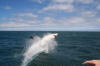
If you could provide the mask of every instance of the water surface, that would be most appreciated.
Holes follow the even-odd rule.
[[[87,60],[96,59],[100,59],[100,32],[76,32],[60,31],[62,32],[56,31],[0,31],[0,66],[20,66],[23,58],[22,54],[23,54],[25,47],[25,46],[28,42],[30,36],[33,35],[37,35],[41,37],[45,34],[48,33],[57,33],[59,34],[57,38],[56,39],[57,43],[58,41],[58,46],[56,47],[56,51],[55,51],[52,53],[47,54],[43,53],[42,53],[31,62],[28,66],[85,66],[87,65],[82,65],[82,61],[83,62]]]

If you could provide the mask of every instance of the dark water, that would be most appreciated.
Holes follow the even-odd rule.
[[[57,43],[58,41],[58,45],[55,52],[47,54],[43,53],[42,53],[30,63],[29,64],[28,66],[88,66],[86,65],[82,65],[82,61],[83,62],[87,60],[96,59],[100,59],[100,32],[38,32],[40,31],[36,32],[35,31],[31,32],[27,32],[29,31],[23,32],[25,31],[21,32],[13,31],[15,32],[10,32],[4,31],[6,32],[1,31],[0,34],[0,66],[21,66],[21,64],[23,57],[22,55],[24,51],[25,44],[27,44],[28,39],[29,41],[29,36],[32,35],[37,35],[41,37],[45,34],[48,33],[57,33],[59,34],[57,38],[56,39]]]

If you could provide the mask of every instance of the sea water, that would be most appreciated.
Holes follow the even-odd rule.
[[[30,46],[27,46],[28,40],[29,40],[31,35],[38,36],[41,38],[43,38],[44,35],[48,33],[56,33],[60,34],[55,38],[56,43],[57,41],[57,45],[55,49],[56,50],[52,50],[55,52],[44,53],[46,52],[41,53],[33,60],[27,65],[30,66],[85,66],[87,65],[82,65],[82,62],[87,61],[85,60],[100,59],[100,32],[77,32],[71,31],[73,32],[65,31],[59,31],[61,32],[57,31],[0,31],[0,66],[21,66],[23,59],[24,58],[23,55],[25,52],[27,48],[24,47],[26,46],[28,47]],[[28,44],[31,45],[31,44],[32,43]]]

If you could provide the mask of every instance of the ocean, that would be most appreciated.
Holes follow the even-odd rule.
[[[54,51],[55,52],[45,53],[41,53],[33,60],[27,65],[30,66],[86,66],[88,65],[83,65],[82,63],[87,60],[98,59],[100,59],[100,32],[86,32],[70,31],[0,31],[0,66],[21,66],[21,65],[23,58],[23,53],[25,52],[25,48],[27,44],[28,46],[28,41],[30,40],[30,36],[32,35],[34,36],[38,36],[42,37],[44,35],[48,33],[58,33],[58,35],[55,40],[56,40],[57,44],[57,46]]]

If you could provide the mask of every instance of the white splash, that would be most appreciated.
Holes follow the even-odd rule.
[[[41,53],[43,52],[48,53],[53,50],[54,50],[57,45],[57,41],[56,43],[55,38],[58,34],[57,33],[55,34],[48,34],[43,36],[45,37],[42,38],[38,37],[34,37],[34,41],[33,42],[29,47],[24,54],[24,58],[22,64],[22,66],[27,66],[30,61],[32,60]]]

